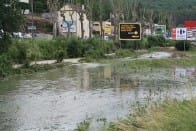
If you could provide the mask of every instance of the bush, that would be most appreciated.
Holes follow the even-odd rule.
[[[149,48],[148,43],[148,39],[146,38],[142,38],[141,40],[137,41],[121,41],[121,48],[124,49],[131,49],[135,50]]]
[[[166,41],[164,37],[162,36],[150,36],[147,38],[148,42],[148,46],[146,47],[150,48],[154,46],[161,46],[161,47],[165,46]]]
[[[15,63],[23,64],[26,63],[27,57],[27,51],[28,47],[27,45],[29,44],[28,41],[23,41],[23,40],[21,41],[15,41],[12,45],[9,50],[9,55],[10,53],[11,57]]]
[[[116,50],[116,46],[115,46],[113,41],[104,41],[104,52],[108,54],[111,53],[115,52]]]
[[[68,57],[73,58],[81,57],[82,55],[82,42],[76,38],[73,38],[68,41],[67,49],[67,53]]]
[[[0,54],[7,52],[12,42],[11,41],[11,40],[9,36],[9,34],[3,33],[0,35]]]
[[[166,40],[166,44],[167,48],[169,46],[174,46],[175,48],[175,41],[173,40]]]
[[[135,58],[135,54],[133,50],[129,49],[120,49],[116,51],[116,56],[119,57],[127,57],[134,56]]]
[[[180,51],[186,50],[186,51],[190,49],[191,48],[191,44],[190,41],[176,41],[175,46],[176,49]]]
[[[9,74],[10,74],[10,73],[12,69],[12,65],[10,57],[8,54],[2,54],[0,57],[0,78],[4,78],[5,77]]]
[[[56,50],[55,55],[56,59],[58,63],[61,62],[62,62],[62,61],[65,57],[66,56],[66,52],[65,51],[60,49],[61,50]]]

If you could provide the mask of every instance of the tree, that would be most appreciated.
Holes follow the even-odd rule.
[[[11,33],[18,30],[21,25],[23,19],[21,18],[23,18],[21,12],[21,11],[17,5],[17,1],[15,0],[0,0],[0,29],[3,29],[4,32],[8,32]]]
[[[91,39],[92,35],[92,28],[91,27],[92,23],[92,19],[93,9],[92,10],[93,6],[93,1],[91,0],[86,0],[86,14],[89,21],[89,36]]]
[[[56,38],[57,34],[57,29],[58,15],[58,10],[60,6],[59,0],[47,0],[47,4],[52,17],[53,29],[53,37]]]
[[[20,27],[23,19],[19,6],[17,6],[17,1],[15,0],[0,0],[0,32],[1,30],[0,37],[0,54],[7,52],[8,48],[11,43],[10,37],[9,37],[11,33],[17,31]]]

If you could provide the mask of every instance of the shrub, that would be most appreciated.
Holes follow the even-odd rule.
[[[108,54],[111,53],[115,52],[116,50],[116,46],[115,46],[113,41],[104,41],[104,52]]]
[[[55,55],[57,62],[62,62],[62,61],[65,57],[66,56],[66,52],[64,50],[60,49],[61,50],[56,50]]]
[[[68,57],[72,58],[81,57],[82,55],[82,43],[79,39],[75,38],[73,38],[68,41],[67,49],[67,53]]]
[[[2,33],[0,36],[0,54],[1,54],[8,51],[9,48],[11,44],[12,43],[10,38],[9,35],[10,34]]]
[[[9,55],[10,53],[11,57],[15,63],[23,64],[26,63],[27,57],[27,50],[28,46],[27,45],[29,44],[28,41],[23,41],[23,40],[21,41],[16,41],[14,42],[9,50]]]
[[[190,49],[191,48],[191,44],[190,41],[176,41],[175,46],[176,49],[180,51],[186,50],[186,51]]]
[[[166,42],[165,38],[162,36],[150,36],[147,38],[148,42],[148,48],[151,48],[153,46],[161,46],[161,47],[165,46],[165,42]]]
[[[88,120],[84,120],[84,121],[79,123],[78,125],[77,123],[77,129],[76,127],[75,131],[89,131],[90,125],[90,121]]]
[[[92,39],[88,39],[88,40],[83,42],[83,52],[86,59],[88,58],[88,60],[103,58],[104,58],[106,53],[110,53],[116,50],[116,49],[113,42],[109,41],[105,41],[100,39],[96,39],[94,38]]]
[[[120,49],[116,51],[116,56],[119,57],[127,57],[134,56],[135,58],[135,54],[133,50],[129,49]]]
[[[166,40],[166,46],[175,46],[175,41],[173,40]]]
[[[10,57],[8,54],[2,54],[0,57],[0,78],[6,77],[11,71],[12,69],[12,65]]]
[[[135,50],[140,49],[148,48],[148,42],[147,38],[143,38],[142,40],[136,41],[121,41],[121,48],[124,49],[131,49]]]

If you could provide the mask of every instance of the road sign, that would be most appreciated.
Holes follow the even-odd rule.
[[[141,40],[141,24],[139,23],[120,23],[119,26],[119,40]]]
[[[187,38],[187,28],[176,28],[176,40],[186,40]]]
[[[36,26],[28,26],[28,30],[36,30]]]

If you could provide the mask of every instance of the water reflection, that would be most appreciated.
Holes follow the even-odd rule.
[[[88,117],[95,119],[101,118],[105,118],[109,121],[115,121],[119,117],[124,117],[132,111],[139,105],[151,105],[149,103],[160,102],[166,99],[188,99],[196,97],[196,83],[194,83],[195,77],[195,69],[186,69],[186,77],[183,76],[183,79],[178,79],[178,70],[175,70],[175,75],[172,69],[164,70],[142,71],[138,71],[128,70],[123,73],[109,65],[98,65],[94,66],[78,65],[67,66],[66,67],[48,71],[43,73],[36,73],[27,77],[16,78],[1,82],[0,87],[0,131],[15,130],[31,130],[35,131],[40,130],[72,130],[77,126],[75,125]]]
[[[196,68],[175,68],[174,71],[174,79],[180,79],[184,78],[191,79],[195,79],[196,77]]]

